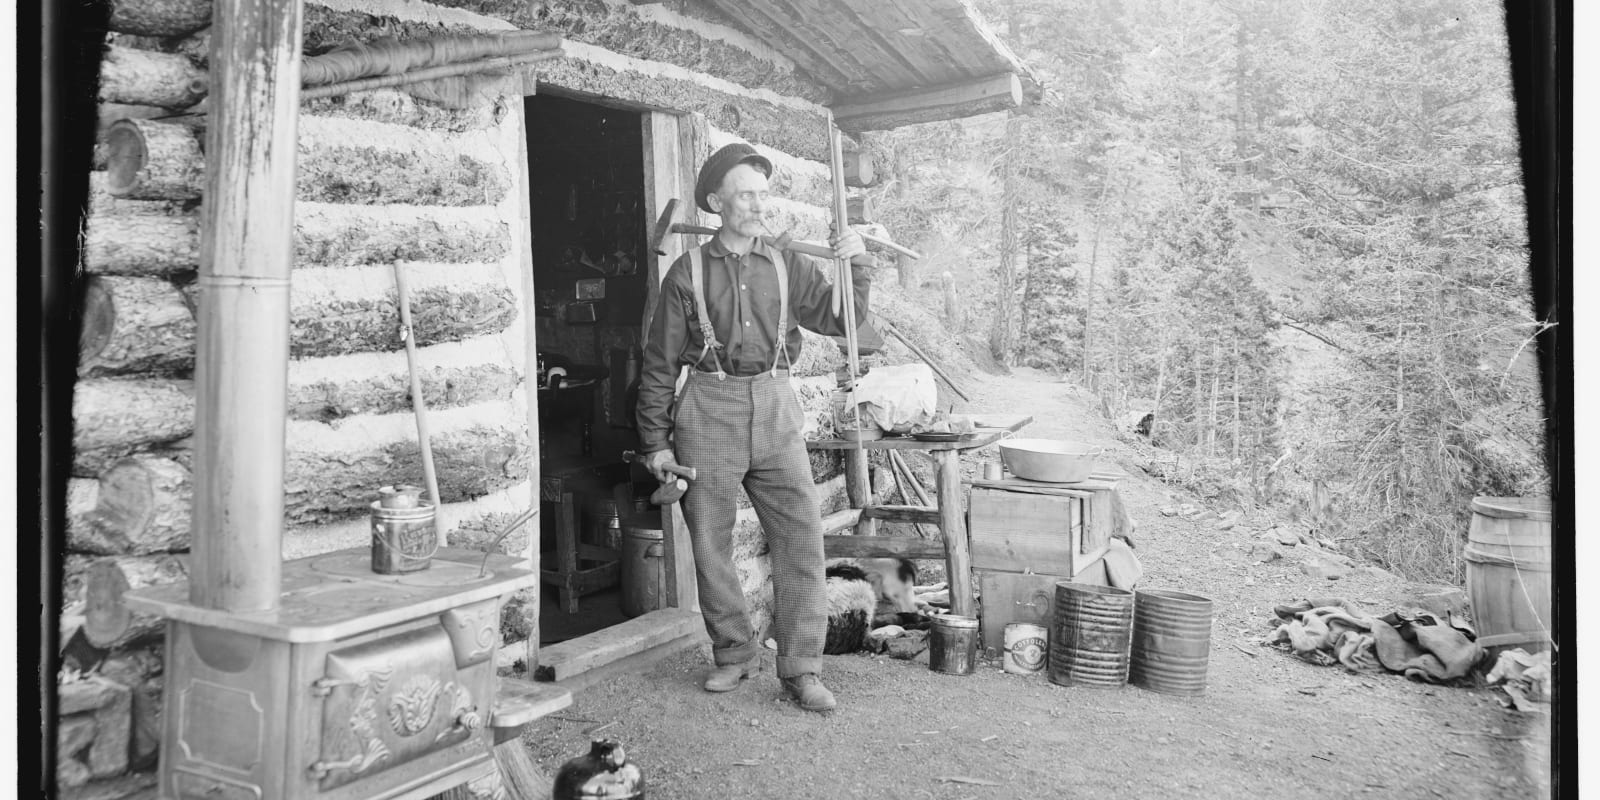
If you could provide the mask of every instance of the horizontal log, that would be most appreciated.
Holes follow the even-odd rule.
[[[289,370],[289,416],[294,419],[330,421],[360,414],[388,414],[412,410],[407,359],[403,352],[385,353],[363,353],[292,361]],[[498,337],[482,337],[462,342],[441,344],[417,349],[417,358],[425,405],[430,410],[465,406],[486,402],[511,400],[522,378]]]
[[[198,219],[191,207],[194,203],[181,200],[142,200],[115,196],[108,190],[109,174],[102,170],[89,172],[89,192],[87,208],[89,218],[105,215],[191,215]]]
[[[185,550],[189,547],[192,494],[190,471],[175,461],[147,455],[138,455],[118,461],[102,474],[96,483],[95,504],[76,528],[69,526],[68,545],[73,551],[111,555],[140,555]]]
[[[86,272],[105,275],[169,276],[197,271],[199,264],[200,221],[197,213],[149,214],[121,213],[91,213],[85,223],[83,261]]]
[[[81,310],[80,339],[78,374],[82,377],[137,373],[171,374],[192,371],[195,354],[196,320],[182,293],[170,281],[160,278],[103,276],[92,276],[87,280]]]
[[[339,266],[414,262],[461,263],[497,261],[511,251],[511,233],[508,224],[500,219],[496,209],[485,207],[428,207],[403,205],[363,206],[302,202],[295,209],[295,261],[297,266]]]
[[[782,95],[819,103],[827,101],[830,91],[807,73],[796,68],[787,54],[769,47],[735,26],[686,17],[682,7],[642,14],[618,8],[616,4],[571,0],[550,0],[531,5],[524,0],[439,0],[429,5],[461,8],[508,21],[523,29],[534,29],[558,34],[568,42],[597,46],[623,57],[655,61]],[[430,34],[417,31],[409,21],[354,12],[340,12],[308,5],[305,12],[306,52],[317,52],[350,41],[373,41],[381,37],[413,38]]]
[[[822,533],[826,536],[835,534],[842,530],[853,528],[858,523],[862,513],[861,509],[847,508],[823,517],[821,527]]]
[[[872,505],[862,510],[862,516],[866,518],[905,523],[939,525],[939,510],[933,507],[901,505]]]
[[[500,167],[472,158],[443,152],[394,150],[351,143],[301,151],[301,167],[297,176],[297,198],[304,200],[334,203],[369,204],[391,203],[472,206],[496,204],[503,198],[510,184],[509,175]]]
[[[171,109],[183,109],[193,105],[207,94],[208,81],[206,73],[200,70],[185,56],[112,45],[107,48],[101,64],[99,98],[106,102],[153,106]]]
[[[134,35],[168,37],[185,35],[208,26],[212,18],[212,0],[112,0],[109,18],[107,25],[110,30]]]
[[[920,559],[943,559],[946,555],[943,543],[940,539],[925,539],[917,537],[833,535],[823,537],[825,556],[829,558],[859,558],[886,557]]]
[[[915,124],[959,118],[1019,108],[1023,101],[1022,82],[1015,73],[1003,73],[974,81],[883,95],[845,99],[834,105],[835,121],[841,130],[853,133],[875,130],[884,130]]]
[[[89,517],[95,510],[99,501],[99,480],[92,478],[82,478],[74,477],[68,479],[68,488],[66,530],[69,544],[74,541],[82,539],[89,534]]]
[[[103,139],[112,124],[120,119],[148,119],[170,115],[174,113],[171,109],[158,106],[103,102],[98,105],[96,139]]]
[[[488,129],[498,124],[500,118],[494,104],[477,104],[465,109],[445,108],[435,103],[420,101],[408,91],[398,88],[383,88],[349,93],[327,98],[303,100],[301,111],[306,116],[361,120],[407,126],[430,131],[462,132]]]
[[[710,125],[737,134],[743,139],[825,164],[828,158],[827,115],[823,107],[790,103],[753,96],[736,84],[722,82],[708,83],[685,73],[663,70],[658,63],[619,57],[586,45],[570,42],[566,46],[567,58],[542,63],[526,73],[523,93],[538,93],[543,87],[587,97],[623,102],[676,113],[694,112],[703,115]]]
[[[184,125],[157,121],[124,119],[113,123],[104,138],[108,150],[105,189],[116,197],[150,200],[196,200],[203,194],[205,169],[200,139],[197,130]]]
[[[403,413],[350,418],[337,425],[290,420],[286,435],[285,518],[290,525],[323,523],[367,514],[378,487],[399,483],[424,484],[414,416]],[[429,413],[430,437],[442,503],[459,502],[484,495],[528,479],[531,465],[526,411],[515,403],[490,403]]]
[[[85,623],[82,629],[89,642],[99,648],[109,650],[122,648],[136,642],[162,633],[166,623],[162,617],[132,612],[122,598],[130,590],[175,583],[188,578],[188,555],[168,555],[159,557],[109,557],[96,560],[90,565],[84,578]]]
[[[73,476],[97,477],[116,460],[136,452],[149,451],[161,444],[182,439],[193,433],[195,412],[194,388],[192,380],[156,378],[106,377],[79,380],[75,387],[73,402]]]
[[[399,336],[399,314],[392,270],[379,267],[308,269],[296,271],[291,296],[290,354],[296,358],[398,350],[405,345]],[[413,336],[418,346],[465,340],[506,330],[521,313],[517,297],[496,267],[443,267],[428,271],[419,265],[409,268]]]

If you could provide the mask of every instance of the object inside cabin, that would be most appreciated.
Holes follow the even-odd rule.
[[[541,490],[541,644],[552,644],[599,630],[636,615],[623,596],[624,576],[622,532],[636,513],[656,510],[642,503],[656,484],[642,469],[622,462],[622,452],[638,448],[634,417],[650,266],[644,183],[642,113],[542,93],[525,98],[535,323]]]

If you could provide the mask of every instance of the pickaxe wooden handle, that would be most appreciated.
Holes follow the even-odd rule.
[[[692,480],[697,480],[697,470],[693,467],[688,467],[676,464],[668,464],[663,467],[664,471]],[[627,450],[622,453],[624,461],[644,463],[644,457],[631,450]]]
[[[717,233],[716,229],[675,221],[679,201],[675,198],[667,200],[661,215],[651,232],[650,247],[658,255],[666,255],[660,246],[668,233],[709,236]],[[827,260],[835,260],[835,251],[826,244],[794,240],[782,233],[773,240],[780,249],[791,250]],[[912,258],[921,258],[920,254],[887,240],[857,231],[865,241],[877,244],[900,252]],[[851,262],[870,266],[874,263],[870,256],[865,255]]]

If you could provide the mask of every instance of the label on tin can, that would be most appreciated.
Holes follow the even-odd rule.
[[[1044,667],[1046,655],[1048,651],[1044,627],[1027,623],[1011,623],[1005,627],[1005,655],[1002,666],[1005,671],[1020,674],[1038,672]]]

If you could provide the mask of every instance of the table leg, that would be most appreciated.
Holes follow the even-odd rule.
[[[852,448],[845,451],[845,465],[848,499],[852,508],[865,508],[873,504],[874,498],[871,487],[869,462],[865,450]],[[877,535],[877,519],[862,518],[855,527],[855,535],[870,536]]]
[[[959,450],[939,450],[932,452],[937,465],[936,487],[941,530],[946,550],[947,575],[952,613],[963,616],[975,616],[969,543],[960,498],[961,483]]]
[[[557,539],[557,562],[562,582],[559,589],[559,599],[563,611],[570,614],[579,612],[579,594],[577,585],[579,536],[575,495],[570,492],[563,492],[558,518]]]

